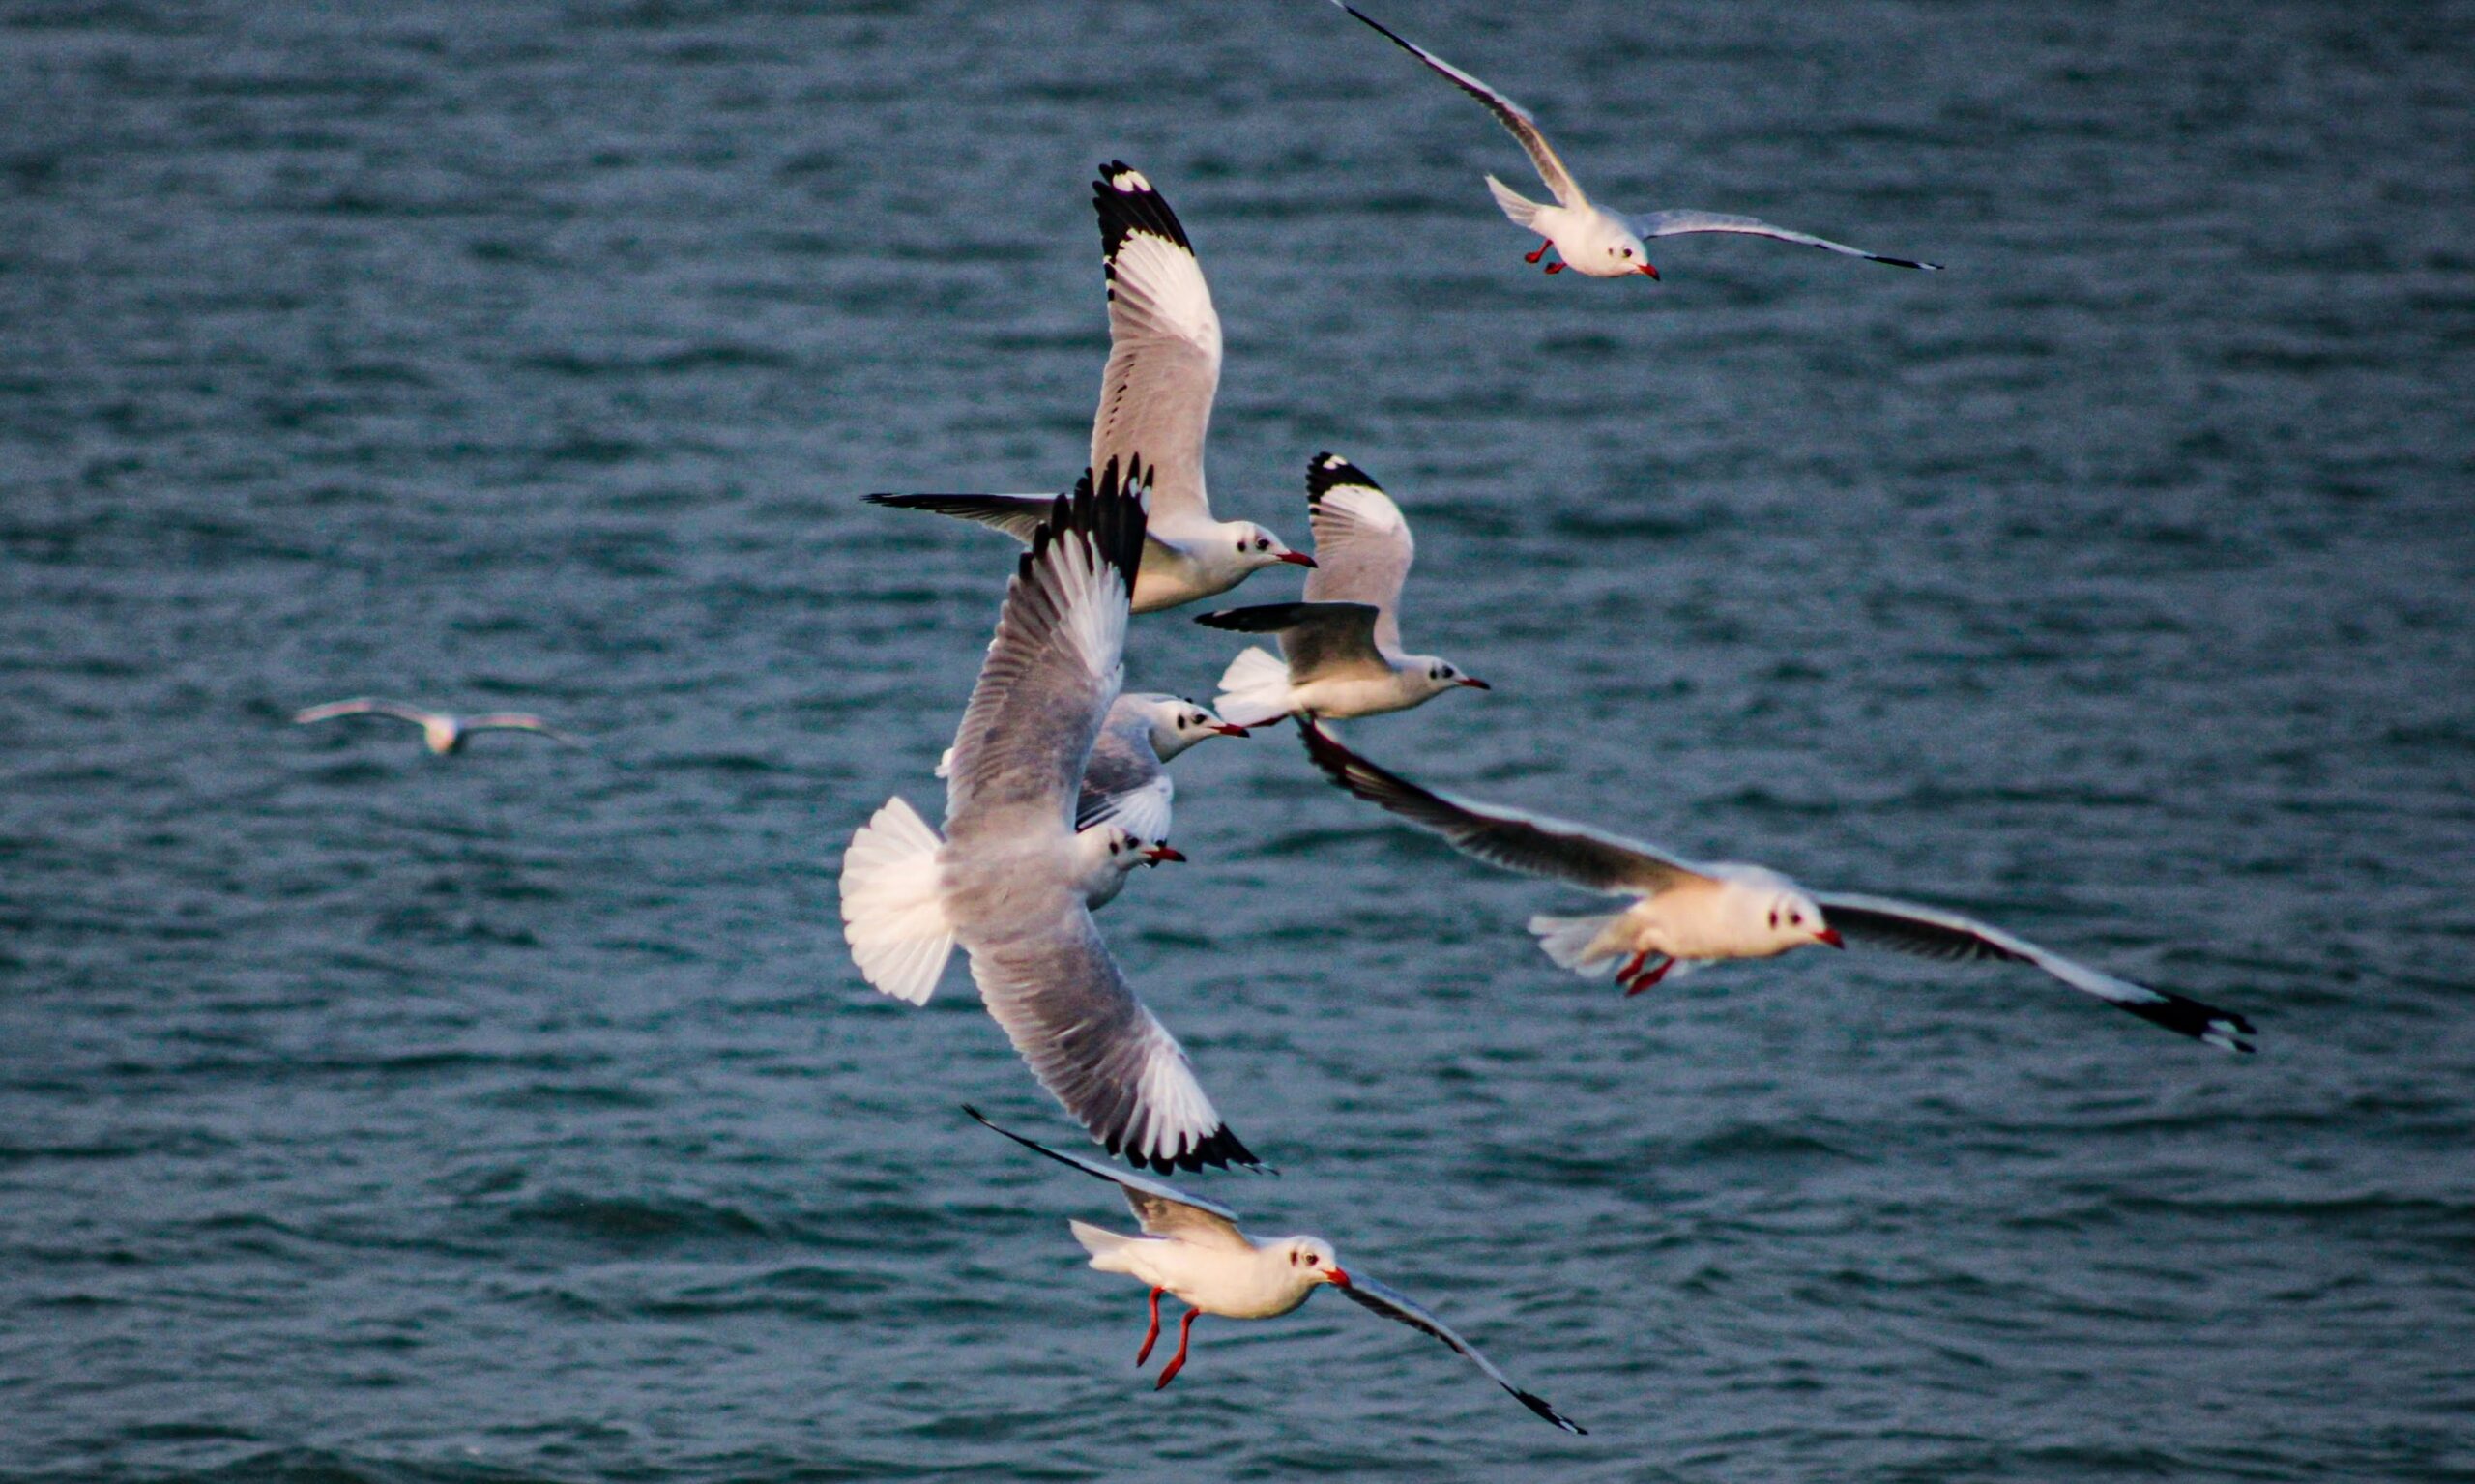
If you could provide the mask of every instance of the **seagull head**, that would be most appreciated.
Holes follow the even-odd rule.
[[[1243,737],[1249,735],[1247,728],[1227,723],[1209,709],[1190,700],[1166,695],[1150,699],[1142,711],[1150,726],[1150,737],[1154,752],[1164,763],[1200,742],[1215,736]]]
[[[1234,522],[1230,528],[1239,562],[1248,570],[1284,563],[1312,568],[1318,565],[1311,556],[1292,549],[1270,531],[1251,522]]]
[[[1828,925],[1819,905],[1803,890],[1785,887],[1772,896],[1767,908],[1767,925],[1783,948],[1818,944],[1843,949],[1846,946],[1840,933]]]
[[[1488,683],[1466,673],[1451,663],[1437,656],[1415,656],[1410,662],[1416,667],[1430,693],[1440,694],[1451,688],[1464,687],[1485,690],[1493,688]]]
[[[1656,280],[1661,276],[1648,259],[1645,243],[1629,231],[1620,231],[1607,248],[1609,262],[1601,276],[1620,276],[1638,273]]]
[[[1351,1286],[1350,1278],[1337,1263],[1336,1253],[1329,1243],[1321,1238],[1301,1236],[1284,1239],[1279,1246],[1293,1274],[1304,1288],[1325,1282],[1344,1289]]]

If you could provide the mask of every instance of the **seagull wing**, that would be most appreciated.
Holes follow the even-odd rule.
[[[1783,228],[1751,217],[1688,210],[1666,210],[1627,218],[1628,227],[1642,239],[1700,233],[1731,233],[1764,237],[1908,269],[1938,271],[1942,265],[1878,254],[1806,233]]]
[[[1827,923],[1850,941],[1930,959],[1954,962],[2006,961],[2029,964],[2072,987],[2171,1031],[2230,1051],[2251,1052],[2252,1025],[2241,1015],[2107,974],[2053,953],[2024,940],[1959,915],[1904,901],[1864,895],[1817,894]]]
[[[948,766],[947,838],[958,854],[969,854],[982,838],[1009,844],[1028,832],[1065,830],[1088,755],[1121,681],[1123,635],[1144,530],[1137,471],[1131,469],[1121,486],[1113,464],[1104,470],[1095,488],[1088,472],[1073,496],[1057,499],[1011,579],[990,646],[955,739]]]
[[[1333,2],[1484,104],[1524,148],[1541,178],[1560,205],[1574,210],[1588,206],[1587,197],[1526,109],[1488,84],[1408,41],[1342,0]]]
[[[1016,495],[955,493],[880,493],[864,496],[867,503],[890,508],[930,511],[993,527],[1028,545],[1040,526],[1048,518],[1060,498],[1052,495]]]
[[[1352,602],[1369,604],[1378,610],[1372,640],[1381,651],[1399,653],[1399,599],[1414,555],[1414,541],[1401,509],[1361,469],[1337,454],[1325,452],[1308,460],[1307,490],[1317,567],[1307,575],[1303,596],[1308,602]]]
[[[547,723],[539,717],[529,713],[488,713],[466,718],[461,725],[466,732],[485,730],[515,730],[539,733],[570,746],[583,746],[581,739]]]
[[[1491,864],[1564,882],[1609,895],[1652,895],[1685,884],[1713,880],[1705,870],[1651,847],[1556,819],[1464,800],[1427,790],[1354,754],[1322,728],[1301,719],[1301,731],[1310,758],[1340,787],[1441,836],[1464,853]]]
[[[295,724],[311,723],[339,716],[357,714],[380,714],[407,721],[425,728],[435,721],[446,719],[442,714],[404,703],[382,698],[361,697],[321,704],[305,709],[291,718]]]
[[[1141,173],[1120,160],[1102,165],[1093,191],[1103,246],[1111,342],[1091,445],[1092,468],[1102,468],[1113,457],[1122,465],[1139,452],[1153,472],[1149,509],[1152,528],[1171,542],[1211,518],[1204,480],[1204,446],[1222,362],[1222,332],[1208,288],[1189,241],[1176,215]]]
[[[1558,1411],[1548,1401],[1518,1386],[1477,1350],[1428,1311],[1404,1295],[1375,1280],[1352,1274],[1345,1284],[1335,1284],[1345,1295],[1366,1309],[1427,1333],[1472,1362],[1488,1377],[1533,1412],[1562,1430],[1579,1436],[1587,1431]]]
[[[1177,1237],[1205,1246],[1233,1250],[1252,1250],[1252,1244],[1238,1232],[1236,1213],[1217,1204],[1136,1173],[1112,1168],[1074,1154],[1059,1151],[997,1124],[967,1104],[963,1110],[985,1126],[1040,1154],[1119,1186],[1143,1229],[1151,1236]]]
[[[1077,807],[1076,828],[1081,829],[1113,823],[1142,840],[1155,844],[1171,839],[1175,782],[1164,770],[1148,782],[1118,792],[1094,792],[1088,778]]]
[[[1236,1163],[1255,1168],[1260,1163],[1223,1122],[1178,1042],[1137,998],[1081,902],[1060,893],[1058,912],[1044,922],[1027,923],[1004,936],[972,943],[970,965],[984,1003],[1037,1079],[1113,1154],[1158,1171]]]
[[[1198,625],[1234,631],[1277,634],[1293,684],[1354,674],[1373,678],[1390,676],[1392,670],[1375,637],[1383,614],[1373,605],[1354,602],[1302,602],[1258,605],[1197,616]]]

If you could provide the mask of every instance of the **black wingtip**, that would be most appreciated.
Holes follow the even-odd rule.
[[[1109,278],[1114,279],[1114,261],[1128,237],[1139,233],[1159,237],[1191,253],[1192,246],[1179,218],[1145,176],[1121,160],[1100,164],[1093,193]]]
[[[1103,561],[1118,569],[1128,594],[1132,593],[1142,555],[1146,526],[1145,495],[1147,474],[1138,457],[1130,456],[1123,479],[1113,456],[1095,479],[1087,467],[1070,494],[1058,496],[1019,562],[1018,574],[1027,582],[1049,549],[1067,533],[1083,534],[1091,539]]]
[[[1284,602],[1215,611],[1196,616],[1194,622],[1205,626],[1233,631],[1254,633],[1275,633],[1297,626],[1319,616],[1328,616],[1339,610],[1354,609],[1372,613],[1371,605],[1340,602]]]
[[[1587,1430],[1563,1415],[1543,1399],[1534,1394],[1513,1388],[1512,1394],[1524,1405],[1538,1415],[1563,1431],[1580,1436],[1587,1436]]]
[[[1337,453],[1325,451],[1318,453],[1309,459],[1306,474],[1307,493],[1310,506],[1318,504],[1330,489],[1345,486],[1361,486],[1380,490],[1382,486],[1361,468]]]
[[[2113,1002],[2127,1011],[2163,1028],[2234,1053],[2249,1055],[2256,1051],[2249,1038],[2257,1033],[2246,1017],[2178,995],[2167,994],[2162,1001],[2142,1003]]]

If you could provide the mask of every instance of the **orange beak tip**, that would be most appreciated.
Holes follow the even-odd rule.
[[[1640,272],[1655,280],[1659,280],[1660,276],[1653,266],[1645,262],[1641,265]]]
[[[1491,691],[1492,687],[1487,682],[1471,677],[1465,677],[1458,683],[1466,687]]]
[[[1164,862],[1186,862],[1188,858],[1176,849],[1164,845],[1150,849],[1145,852],[1146,858],[1154,865]]]
[[[1337,1287],[1348,1288],[1352,1286],[1352,1281],[1344,1270],[1336,1266],[1325,1270],[1327,1274],[1327,1282]]]
[[[1232,737],[1245,737],[1250,735],[1249,728],[1242,726],[1226,723],[1220,723],[1213,728],[1217,734]]]

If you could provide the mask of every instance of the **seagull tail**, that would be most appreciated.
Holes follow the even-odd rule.
[[[1261,648],[1250,648],[1240,653],[1228,666],[1220,682],[1220,692],[1215,699],[1215,709],[1224,720],[1235,725],[1252,727],[1273,722],[1292,711],[1290,679],[1286,664]]]
[[[882,993],[922,1005],[931,996],[953,946],[952,929],[943,906],[937,857],[944,841],[904,800],[890,799],[854,836],[844,858],[839,888],[846,939],[861,975]]]
[[[1499,206],[1513,222],[1526,228],[1531,227],[1535,218],[1543,208],[1543,204],[1524,197],[1490,173],[1486,178],[1486,182]]]
[[[1101,1271],[1131,1272],[1131,1266],[1125,1249],[1144,1239],[1112,1232],[1076,1220],[1069,1220],[1069,1231],[1091,1255],[1091,1266]]]
[[[1612,972],[1620,955],[1610,950],[1592,951],[1602,934],[1621,914],[1614,913],[1583,917],[1534,916],[1527,926],[1538,938],[1541,948],[1556,965],[1588,978],[1602,977]]]

